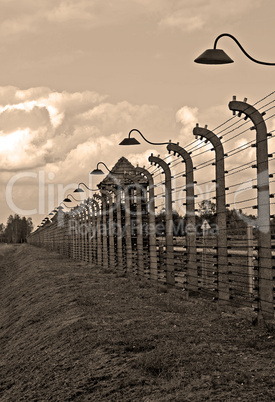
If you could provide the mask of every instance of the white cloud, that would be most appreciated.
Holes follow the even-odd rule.
[[[186,106],[184,106],[176,112],[176,122],[181,123],[181,127],[180,132],[181,133],[179,142],[184,144],[186,145],[194,140],[193,133],[193,129],[195,126],[198,120],[198,108],[193,108]]]
[[[147,170],[150,164],[148,160],[149,156],[153,153],[156,156],[160,152],[155,149],[149,149],[144,152],[140,153],[133,153],[128,156],[129,159],[134,166],[139,165],[137,166],[144,167],[146,168]]]
[[[134,105],[127,102],[110,103],[105,102],[106,97],[91,91],[78,92],[74,93],[52,91],[47,88],[34,88],[23,90],[12,87],[2,88],[0,90],[0,123],[2,130],[0,139],[3,145],[0,150],[0,158],[2,170],[15,171],[25,168],[44,167],[48,164],[57,164],[62,161],[66,164],[80,167],[89,158],[105,154],[114,158],[113,147],[115,146],[119,154],[118,144],[121,140],[121,136],[125,136],[134,125],[151,127],[152,122],[162,121],[162,117],[158,108],[152,105]],[[6,95],[8,103],[4,102]]]
[[[60,28],[70,24],[73,29],[92,29],[99,26],[116,25],[141,17],[150,17],[163,28],[175,27],[188,32],[200,29],[213,21],[218,20],[221,24],[232,17],[240,19],[243,14],[256,7],[261,7],[263,1],[257,0],[234,0],[223,2],[222,7],[220,0],[175,0],[171,1],[163,0],[120,0],[104,2],[100,0],[36,0],[38,1],[28,0],[19,3],[15,0],[9,0],[9,5],[6,1],[0,5],[0,32],[2,37],[10,38],[23,33],[31,33],[40,31],[41,27],[58,25]]]

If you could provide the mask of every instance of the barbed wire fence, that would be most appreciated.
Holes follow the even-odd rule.
[[[135,167],[121,159],[99,186],[99,192],[65,213],[60,206],[54,218],[48,219],[29,236],[28,243],[56,251],[65,256],[116,271],[141,276],[150,280],[181,289],[187,297],[194,294],[212,298],[220,309],[240,307],[247,307],[257,312],[259,320],[267,322],[274,319],[274,252],[275,246],[274,183],[275,165],[274,161],[275,103],[275,90],[251,106],[246,99],[238,102],[234,96],[228,107],[233,113],[232,117],[212,130],[196,125],[193,130],[194,140],[183,148],[180,144],[169,143],[164,157],[150,155],[148,168]],[[271,126],[271,130],[267,131],[267,126]]]

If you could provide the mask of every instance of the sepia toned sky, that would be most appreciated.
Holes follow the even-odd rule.
[[[252,104],[274,90],[275,67],[263,66],[250,62],[230,38],[221,38],[218,47],[224,49],[235,62],[224,66],[207,66],[196,64],[192,61],[207,48],[212,48],[216,37],[224,32],[234,35],[253,58],[275,63],[275,47],[274,0],[232,0],[225,2],[217,0],[21,0],[0,0],[0,173],[1,197],[0,223],[5,223],[9,214],[17,213],[30,216],[37,225],[80,181],[95,187],[99,180],[88,175],[100,160],[111,168],[121,156],[125,156],[134,164],[146,165],[150,153],[165,154],[165,148],[150,146],[143,142],[138,148],[117,146],[132,128],[138,128],[150,141],[179,141],[183,147],[193,140],[192,130],[197,122],[211,129],[232,116],[227,104],[235,94],[240,101],[246,96]]]

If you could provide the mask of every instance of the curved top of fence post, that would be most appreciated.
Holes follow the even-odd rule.
[[[193,130],[193,135],[203,137],[207,139],[213,146],[217,153],[219,153],[219,156],[223,158],[224,157],[224,153],[223,146],[219,137],[211,131],[207,129],[207,126],[203,127],[199,127],[198,122]]]
[[[166,218],[171,218],[172,214],[172,198],[171,171],[169,165],[163,160],[159,157],[153,156],[153,154],[151,154],[151,155],[148,159],[150,162],[160,166],[163,170],[165,174],[165,183],[164,181],[165,187],[165,202],[166,214]]]
[[[153,186],[153,175],[147,170],[143,167],[144,168],[137,166],[135,167],[137,168],[135,168],[138,173],[141,173],[145,175],[148,180],[150,186],[152,184]]]
[[[215,163],[212,164],[215,165],[216,183],[217,183],[216,192],[216,199],[217,207],[219,204],[219,208],[225,209],[225,194],[225,180],[224,161],[224,157],[225,157],[223,145],[220,138],[215,134],[211,131],[206,128],[207,126],[203,128],[197,124],[193,130],[193,134],[202,138],[206,138],[213,146],[213,150],[215,150]]]
[[[242,112],[246,116],[245,119],[248,117],[251,119],[255,126],[254,129],[258,130],[257,129],[259,125],[266,130],[266,125],[264,120],[262,116],[266,113],[264,112],[262,113],[260,112],[250,104],[246,103],[246,98],[245,101],[237,101],[235,97],[234,96],[232,101],[230,101],[228,105],[229,109],[233,111],[233,115],[237,111],[239,112],[237,117],[241,117]]]
[[[171,142],[167,145],[167,149],[169,152],[174,152],[174,155],[178,154],[178,156],[181,156],[184,160],[186,164],[187,170],[193,172],[193,163],[189,152],[187,152],[184,148],[179,145],[179,143],[176,144]]]
[[[147,178],[149,186],[149,192],[152,198],[153,196],[154,198],[154,179],[152,174],[147,170],[143,167],[144,168],[137,166],[136,165],[136,169],[135,167],[137,173],[142,174]]]
[[[163,160],[161,158],[157,157],[152,154],[148,157],[149,162],[157,164],[160,166],[161,166],[165,173],[166,178],[169,180],[171,180],[171,171],[168,164]]]
[[[186,165],[186,178],[188,194],[189,193],[193,191],[194,183],[194,169],[192,160],[189,152],[188,152],[182,147],[181,147],[178,142],[177,144],[170,142],[168,146],[167,144],[167,149],[169,153],[174,152],[174,155],[179,154],[177,155],[182,157]],[[188,196],[190,197],[190,193]]]

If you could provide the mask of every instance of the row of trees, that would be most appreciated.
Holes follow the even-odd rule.
[[[241,235],[246,234],[247,226],[249,225],[253,226],[256,222],[256,216],[246,214],[241,210],[230,209],[226,208],[226,215],[228,234],[232,233],[236,235]],[[216,208],[216,204],[209,200],[204,200],[199,203],[199,209],[197,212],[195,220],[196,224],[197,234],[202,233],[201,225],[205,219],[212,228],[211,233],[215,233],[218,229],[216,226],[217,221]],[[173,211],[174,236],[185,236],[185,229],[187,221],[185,216],[181,216],[177,211]],[[165,212],[160,212],[156,217],[156,223],[159,225],[163,224],[163,232],[165,235]],[[274,220],[274,224],[270,226],[275,232],[275,217]],[[273,223],[271,220],[271,224]]]
[[[33,229],[33,225],[32,218],[21,217],[17,214],[13,215],[10,215],[7,220],[6,227],[2,222],[0,225],[0,237],[2,241],[9,243],[19,243],[26,242],[27,237]]]

